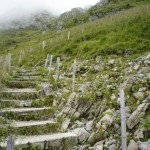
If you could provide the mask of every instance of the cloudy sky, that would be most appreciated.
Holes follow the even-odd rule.
[[[72,8],[79,7],[87,7],[87,6],[96,4],[100,0],[0,0],[0,22],[3,20],[8,19],[10,19],[9,20],[17,17],[17,18],[22,16],[25,15],[32,13],[38,10],[46,9],[56,14],[59,14],[69,10]]]

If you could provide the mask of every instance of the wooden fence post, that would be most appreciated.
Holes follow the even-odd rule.
[[[19,60],[19,65],[22,59],[22,50],[20,51]]]
[[[48,75],[50,75],[51,70],[52,66],[53,55],[50,55],[50,62],[49,67],[49,71]]]
[[[121,128],[122,142],[122,150],[127,150],[126,134],[126,119],[125,108],[125,104],[124,91],[122,88],[120,91],[120,105],[121,111],[120,109],[121,113]]]
[[[43,41],[43,47],[42,45],[44,51],[46,44],[46,43],[47,42]]]
[[[9,52],[8,57],[8,70],[10,74],[11,68],[11,54]]]
[[[72,92],[74,92],[75,88],[75,80],[76,68],[76,59],[74,60],[73,69],[73,73],[72,86]]]
[[[68,40],[70,40],[70,30],[68,33]]]
[[[47,56],[47,57],[45,61],[45,67],[44,68],[46,69],[48,63],[49,55],[48,53]]]
[[[56,68],[56,76],[55,80],[56,82],[59,78],[59,73],[60,61],[60,57],[57,57]]]
[[[14,150],[14,141],[12,137],[10,135],[7,139],[7,144],[6,149],[9,150]]]

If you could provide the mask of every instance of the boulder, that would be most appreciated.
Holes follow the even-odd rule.
[[[50,83],[44,82],[46,83],[42,83],[41,86],[42,91],[44,95],[48,96],[53,94],[52,85],[48,84]]]
[[[134,140],[130,140],[129,144],[127,149],[130,150],[138,150],[138,145]]]
[[[137,99],[141,99],[139,100],[144,99],[144,94],[141,92],[137,92],[132,95]]]
[[[96,141],[100,140],[99,134],[95,132],[92,132],[89,138],[88,139],[88,144],[89,142],[92,146]]]
[[[140,149],[143,150],[150,150],[150,139],[146,142],[140,142],[139,145]]]
[[[97,129],[98,128],[103,125],[103,127],[107,128],[107,125],[111,125],[115,118],[114,115],[114,111],[110,109],[109,109],[103,113],[104,115],[101,119],[96,125]]]
[[[61,131],[66,131],[70,123],[70,119],[69,118],[65,118],[65,119],[61,126]]]
[[[112,59],[108,61],[109,66],[110,65],[114,65],[115,64],[115,60],[113,59]]]
[[[79,142],[83,142],[87,140],[89,138],[90,134],[83,128],[76,128],[78,129],[74,129],[73,132],[78,135]]]
[[[87,131],[91,131],[93,126],[93,119],[92,121],[88,121],[86,124],[86,129]]]
[[[138,105],[137,109],[133,112],[127,121],[127,125],[129,129],[133,129],[135,125],[137,125],[140,121],[140,119],[144,117],[145,113],[145,112],[147,109],[149,105],[149,103],[143,103],[139,105]]]
[[[144,129],[142,127],[141,129],[137,129],[134,133],[134,138],[137,139],[143,139],[144,137]]]

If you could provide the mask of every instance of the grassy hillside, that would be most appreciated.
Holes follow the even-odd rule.
[[[0,31],[0,55],[11,53],[13,58],[14,64],[18,64],[19,54],[21,50],[24,50],[26,54],[30,47],[32,47],[32,54],[21,64],[25,66],[25,62],[31,61],[33,66],[39,61],[45,59],[47,53],[53,54],[55,56],[62,56],[77,57],[82,58],[83,56],[86,58],[92,58],[98,55],[106,55],[115,54],[123,56],[134,54],[139,54],[144,53],[150,50],[150,5],[149,4],[145,5],[142,5],[126,10],[119,12],[115,14],[111,17],[105,17],[102,19],[93,22],[89,22],[66,30],[60,31],[50,31],[43,34],[42,35],[42,31],[25,29],[16,30]],[[46,41],[46,46],[44,51],[42,51],[42,41]],[[70,32],[70,38],[68,41],[68,32]]]

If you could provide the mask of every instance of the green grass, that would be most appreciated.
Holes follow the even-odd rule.
[[[25,59],[22,61],[21,66],[26,66],[33,67],[36,63],[40,61],[40,65],[44,65],[44,60],[46,57],[47,53],[54,54],[54,62],[57,56],[63,56],[83,58],[81,57],[84,56],[84,58],[90,58],[94,57],[98,55],[106,55],[115,54],[124,56],[130,54],[140,54],[150,50],[150,45],[150,11],[147,11],[147,5],[143,6],[139,6],[135,8],[125,11],[117,13],[118,14],[113,15],[113,21],[111,22],[109,17],[104,18],[96,21],[95,22],[91,22],[75,27],[53,34],[51,30],[44,35],[40,34],[40,31],[33,31],[23,30],[25,31],[20,30],[20,32],[26,32],[27,35],[30,36],[30,40],[24,41],[25,42],[20,42],[18,47],[16,48],[10,45],[4,46],[4,50],[0,52],[5,54],[7,49],[10,49],[10,51],[13,55],[13,64],[17,65],[19,57],[20,49],[26,49],[25,54],[30,46],[34,49],[30,54],[26,54]],[[44,51],[42,51],[42,44],[39,48],[39,44],[44,40],[48,43]],[[19,30],[13,39],[18,38],[24,38],[24,36],[20,37]],[[71,36],[70,40],[67,40],[67,34],[69,30],[71,32]],[[82,28],[84,28],[84,32],[82,35],[81,32]],[[61,35],[65,36],[62,40]],[[58,34],[58,40],[56,38]],[[50,39],[53,41],[50,43]]]

